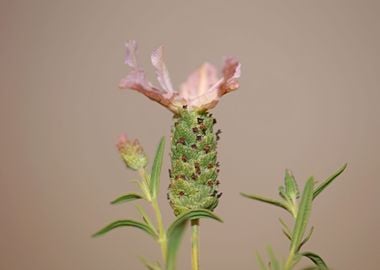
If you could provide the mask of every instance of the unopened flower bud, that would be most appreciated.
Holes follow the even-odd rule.
[[[133,141],[128,140],[125,134],[124,134],[119,137],[119,140],[117,146],[118,149],[122,158],[127,166],[128,167],[134,170],[137,170],[145,168],[147,164],[147,158],[142,147],[137,139]]]

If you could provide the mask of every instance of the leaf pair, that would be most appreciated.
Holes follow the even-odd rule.
[[[296,201],[299,197],[299,189],[294,177],[290,171],[286,169],[284,180],[284,186],[279,186],[279,193],[282,199],[283,200],[279,200],[273,199],[258,195],[250,195],[243,193],[240,194],[245,197],[267,203],[284,209],[290,213],[295,218],[297,214],[297,203]]]
[[[285,200],[278,200],[265,197],[260,195],[252,194],[241,193],[241,195],[247,198],[259,201],[273,205],[284,209],[295,217],[297,216],[295,203],[295,199],[299,198],[298,186],[292,174],[287,170],[285,174],[285,186],[281,186],[279,189],[280,196]],[[339,175],[343,173],[347,166],[345,163],[339,170],[324,181],[318,186],[313,190],[312,200],[313,200],[334,181]],[[290,203],[294,202],[293,205]]]
[[[208,210],[202,209],[197,209],[186,212],[178,217],[170,226],[167,231],[168,244],[167,249],[167,253],[166,270],[174,270],[176,263],[176,257],[180,244],[181,240],[186,228],[187,222],[194,219],[207,218],[216,220],[222,222],[220,218]],[[157,240],[158,234],[151,227],[146,224],[137,221],[131,220],[120,220],[112,223],[102,229],[92,236],[100,236],[105,234],[114,229],[121,227],[134,227],[139,229],[145,232],[152,237]],[[144,263],[149,269],[154,270],[159,269],[159,266],[156,264],[151,264],[144,261]]]

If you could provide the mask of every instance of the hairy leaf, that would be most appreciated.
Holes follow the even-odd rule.
[[[158,146],[152,168],[151,172],[150,185],[151,194],[152,198],[156,198],[159,191],[160,179],[163,157],[165,146],[165,137],[162,137]]]
[[[137,200],[143,198],[141,195],[134,193],[130,193],[119,197],[111,202],[111,204],[116,204],[132,201]]]
[[[118,220],[108,225],[99,231],[94,234],[93,237],[95,237],[103,235],[116,228],[123,227],[134,227],[139,229],[145,232],[151,236],[156,239],[157,238],[157,234],[147,225],[143,223],[137,221],[131,220]]]
[[[313,199],[314,199],[329,185],[341,174],[342,174],[345,169],[346,169],[347,165],[347,163],[346,163],[335,173],[324,181],[319,185],[315,189],[313,193]]]

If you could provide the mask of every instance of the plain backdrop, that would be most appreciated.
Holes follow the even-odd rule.
[[[102,238],[92,239],[90,234],[115,219],[138,217],[132,204],[112,206],[108,203],[117,196],[137,189],[130,181],[138,176],[125,168],[114,146],[120,133],[125,132],[132,138],[139,138],[149,156],[153,155],[160,136],[170,139],[171,113],[138,93],[117,88],[118,82],[129,71],[124,62],[124,42],[135,38],[140,44],[139,59],[151,80],[156,83],[149,58],[150,52],[161,44],[165,45],[167,64],[174,84],[179,86],[189,73],[206,60],[221,67],[223,56],[234,55],[242,62],[241,89],[224,97],[213,112],[223,133],[219,146],[220,174],[222,197],[216,213],[224,219],[224,224],[208,221],[201,222],[201,269],[258,269],[254,253],[259,250],[265,257],[266,246],[271,245],[279,257],[286,258],[289,241],[282,235],[278,217],[288,220],[288,215],[279,209],[242,198],[238,192],[256,193],[275,197],[285,169],[290,167],[302,187],[308,177],[312,175],[320,182],[348,161],[347,171],[315,201],[311,222],[315,227],[314,235],[305,248],[321,255],[333,269],[378,269],[379,236],[380,220],[379,211],[380,119],[380,5],[379,1],[285,1],[281,0],[257,1],[81,1],[34,1],[0,0],[0,7],[0,269],[9,270],[33,269],[75,270],[95,270],[144,269],[137,257],[159,260],[159,249],[153,241],[139,231],[132,229],[119,229]],[[166,199],[169,159],[167,150],[163,170],[160,202],[164,211],[165,225],[174,219]],[[187,233],[181,249],[178,269],[190,269],[190,241]]]

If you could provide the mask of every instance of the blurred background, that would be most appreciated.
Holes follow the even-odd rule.
[[[138,93],[117,88],[119,81],[129,70],[124,63],[124,41],[135,38],[139,44],[139,59],[152,81],[156,83],[149,58],[150,52],[162,43],[165,47],[167,64],[174,84],[178,86],[196,68],[205,61],[221,66],[223,56],[234,55],[242,61],[241,89],[224,97],[213,111],[223,132],[219,147],[221,189],[223,196],[216,213],[224,218],[224,225],[204,220],[201,229],[201,269],[258,269],[254,255],[257,250],[264,254],[269,244],[281,258],[287,256],[288,241],[281,233],[278,217],[288,218],[282,210],[242,198],[239,191],[277,197],[277,188],[282,181],[285,168],[290,168],[301,185],[312,175],[320,182],[348,161],[348,169],[315,201],[311,222],[315,227],[314,235],[305,248],[320,254],[333,269],[378,269],[380,215],[378,205],[380,152],[380,90],[380,5],[379,1],[145,1],[46,1],[1,1],[0,5],[0,121],[1,125],[0,142],[0,269],[14,270],[29,269],[82,270],[144,269],[137,256],[159,259],[159,248],[147,236],[133,229],[119,229],[102,238],[92,239],[90,235],[104,225],[116,219],[138,217],[133,205],[110,206],[109,202],[119,195],[137,189],[130,181],[138,176],[125,168],[115,148],[118,136],[123,132],[140,140],[151,158],[161,135],[170,136],[171,113]],[[167,225],[174,218],[166,200],[168,150],[162,176],[161,199]],[[178,269],[190,269],[190,239],[186,234],[181,250]]]

